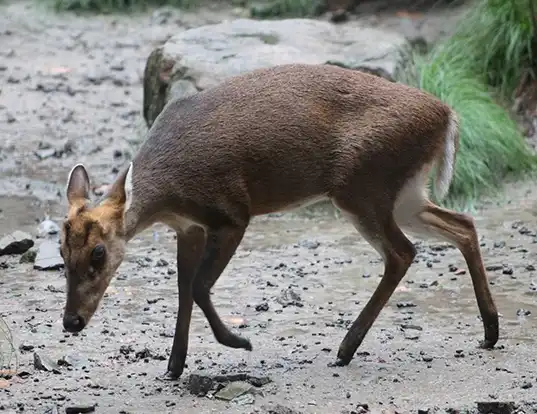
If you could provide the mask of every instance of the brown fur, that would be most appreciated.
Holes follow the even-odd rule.
[[[414,230],[423,235],[436,236],[457,245],[467,260],[485,330],[484,347],[493,347],[498,338],[498,315],[488,287],[473,221],[470,217],[439,208],[429,201],[424,191],[426,174],[436,162],[445,187],[449,186],[458,143],[457,117],[448,106],[427,93],[371,75],[329,65],[304,65],[296,64],[259,70],[229,79],[217,87],[168,104],[156,120],[131,166],[120,174],[110,193],[95,208],[87,205],[89,180],[83,167],[76,167],[70,176],[67,193],[70,206],[68,218],[70,228],[62,239],[62,251],[67,265],[68,289],[66,313],[81,317],[85,326],[124,256],[126,241],[155,222],[165,222],[177,231],[179,305],[176,330],[167,371],[174,379],[182,374],[188,347],[188,334],[193,302],[202,309],[218,341],[228,347],[252,349],[250,342],[228,330],[218,315],[209,296],[210,290],[230,260],[241,241],[251,217],[298,206],[321,197],[329,198],[384,258],[385,274],[370,300],[350,328],[339,349],[338,364],[347,364],[414,259],[415,249],[400,228]],[[107,248],[107,265],[91,277],[87,276],[91,251],[99,242]],[[72,319],[66,318],[63,325],[74,331]]]
[[[156,122],[133,163],[145,166],[134,170],[134,190],[140,194],[150,194],[158,209],[169,202],[175,206],[178,201],[188,200],[193,205],[184,207],[198,220],[205,221],[222,209],[230,219],[244,223],[249,217],[283,209],[288,205],[322,192],[334,196],[347,189],[350,180],[356,181],[355,194],[375,192],[379,183],[391,182],[391,200],[409,177],[436,155],[442,145],[450,108],[428,94],[400,84],[394,84],[372,75],[328,65],[286,65],[235,77],[216,88],[170,104]],[[209,212],[200,211],[200,206],[208,208]]]

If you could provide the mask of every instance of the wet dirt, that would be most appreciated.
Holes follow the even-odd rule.
[[[15,256],[0,257],[0,314],[12,332],[19,355],[19,375],[0,383],[0,408],[7,412],[53,413],[53,407],[96,406],[97,413],[223,413],[284,412],[283,406],[304,413],[360,412],[359,404],[367,404],[372,411],[386,409],[408,412],[472,408],[476,401],[532,401],[537,383],[535,356],[537,275],[537,194],[530,183],[508,185],[504,199],[481,204],[474,213],[494,297],[501,315],[501,337],[496,349],[488,351],[477,348],[483,334],[471,282],[460,252],[446,245],[430,242],[417,242],[419,253],[411,269],[375,323],[349,367],[330,367],[347,329],[374,291],[383,269],[379,256],[342,217],[323,207],[282,215],[272,215],[254,220],[233,260],[212,291],[215,305],[229,326],[252,341],[253,352],[225,348],[216,342],[199,308],[194,309],[187,369],[179,382],[162,382],[156,378],[165,372],[173,335],[177,302],[174,233],[159,224],[131,240],[126,258],[89,326],[77,336],[63,332],[61,319],[65,296],[65,280],[62,271],[38,271]],[[61,195],[69,169],[79,161],[87,165],[95,187],[109,183],[136,150],[146,131],[140,115],[142,95],[141,80],[146,57],[154,47],[179,30],[233,16],[232,10],[209,10],[193,13],[161,11],[131,17],[54,15],[28,1],[0,5],[0,234],[19,229],[36,235],[38,223],[47,216],[59,223],[65,212]],[[219,375],[241,373],[271,378],[251,399],[243,399],[241,404],[191,395],[187,385],[190,374]]]

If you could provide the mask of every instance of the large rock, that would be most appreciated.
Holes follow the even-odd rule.
[[[348,67],[373,70],[389,78],[396,69],[399,49],[407,43],[401,35],[351,23],[340,26],[324,21],[304,19],[264,20],[239,19],[200,27],[185,31],[171,38],[162,46],[154,50],[147,60],[144,76],[144,117],[149,128],[170,98],[184,97],[215,85],[226,78],[256,69],[280,64],[297,63],[321,64],[328,62],[338,63]]]

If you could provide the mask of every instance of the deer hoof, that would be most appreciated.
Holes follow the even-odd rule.
[[[169,371],[169,370],[164,373],[164,374],[157,377],[158,380],[163,381],[174,381],[178,380],[181,376],[182,372],[176,373],[178,372]]]
[[[248,339],[240,337],[239,346],[239,347],[248,351],[252,351],[253,349],[251,342]]]
[[[339,357],[338,357],[335,362],[332,362],[328,364],[328,367],[341,367],[346,366],[349,364],[351,359],[347,359],[349,360]]]
[[[479,342],[479,348],[484,349],[493,349],[496,343],[496,341],[494,340],[486,339]]]

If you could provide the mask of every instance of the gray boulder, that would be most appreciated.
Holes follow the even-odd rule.
[[[184,97],[218,84],[225,78],[260,68],[289,63],[304,63],[315,64],[332,63],[375,73],[390,78],[396,69],[400,49],[407,44],[405,38],[398,34],[364,26],[357,22],[337,26],[326,21],[303,19],[265,20],[239,19],[190,29],[172,37],[163,45],[155,49],[147,59],[144,76],[144,117],[149,128],[169,99]]]

